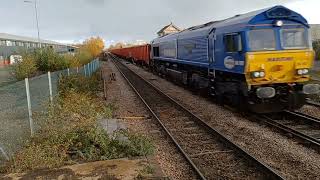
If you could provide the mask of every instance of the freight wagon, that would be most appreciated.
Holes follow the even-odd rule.
[[[111,50],[111,54],[112,53],[120,57],[125,58],[131,60],[136,63],[142,65],[149,65],[150,61],[150,53],[151,47],[150,49],[150,44],[146,44],[146,45],[135,46]]]

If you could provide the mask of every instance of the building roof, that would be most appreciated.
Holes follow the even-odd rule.
[[[38,43],[38,39],[36,38],[27,37],[23,36],[19,36],[5,33],[0,33],[0,39],[7,40],[19,41],[30,42]],[[51,44],[56,45],[63,45],[68,46],[70,45],[63,44],[58,42],[47,40],[40,39],[41,43]]]
[[[176,26],[171,22],[170,24],[164,27],[159,31],[157,32],[158,34],[164,32],[167,28],[171,26],[179,31],[181,31],[181,29],[180,28]]]

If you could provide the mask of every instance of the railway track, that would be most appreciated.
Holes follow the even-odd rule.
[[[313,148],[319,152],[320,152],[320,119],[301,113],[297,112],[289,111],[285,111],[277,114],[265,115],[255,115],[254,117],[258,119],[263,121],[269,125],[285,133],[295,137],[301,141],[304,145],[308,147]]]
[[[224,135],[219,132],[167,95],[140,76],[129,69],[115,57],[111,56],[115,64],[120,72],[140,98],[167,134],[200,179],[283,179],[279,173],[260,161],[240,147],[234,143]]]
[[[320,107],[320,103],[309,100],[307,100],[307,104],[315,107]]]

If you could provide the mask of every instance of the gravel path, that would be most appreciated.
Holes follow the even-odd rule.
[[[139,74],[148,79],[153,84],[164,91],[197,115],[205,120],[210,124],[225,134],[230,138],[246,149],[252,154],[259,158],[275,169],[280,171],[286,179],[320,179],[320,155],[312,150],[300,145],[284,136],[283,136],[256,122],[253,122],[241,116],[215,104],[209,100],[193,94],[189,91],[177,86],[172,83],[153,75],[153,74],[131,64],[126,65]]]
[[[148,111],[140,100],[130,87],[122,76],[118,71],[114,65],[114,64],[109,61],[103,65],[104,72],[105,70],[108,74],[115,73],[116,77],[116,81],[111,81],[107,83],[107,101],[112,103],[116,109],[114,114],[115,118],[121,118],[128,128],[133,131],[145,134],[151,138],[154,142],[156,146],[156,150],[155,155],[158,162],[165,175],[173,179],[182,180],[191,179],[195,179],[192,169],[186,164],[185,159],[181,156],[179,151],[176,148],[158,125],[155,120],[151,119]]]
[[[320,108],[318,107],[307,105],[303,106],[300,110],[297,111],[303,113],[304,113],[311,116],[318,118],[320,118]]]

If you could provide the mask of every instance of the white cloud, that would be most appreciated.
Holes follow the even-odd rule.
[[[119,41],[130,42],[140,39],[149,41],[156,37],[156,32],[165,25],[172,22],[184,28],[214,20],[218,20],[254,10],[269,7],[280,4],[287,5],[309,18],[311,23],[320,23],[315,14],[320,3],[315,0],[240,0],[167,0],[76,0],[39,0],[40,26],[40,34],[42,39],[59,39],[68,42],[79,42],[91,36],[99,36],[106,39],[106,45]],[[23,3],[23,0],[1,0],[0,13],[7,15],[1,21],[0,32],[35,37],[37,36],[34,14],[34,8],[29,4]]]
[[[319,16],[320,1],[318,0],[299,0],[301,1],[292,2],[287,4],[287,7],[299,13],[305,17],[311,25],[312,24],[320,24],[320,14]]]

